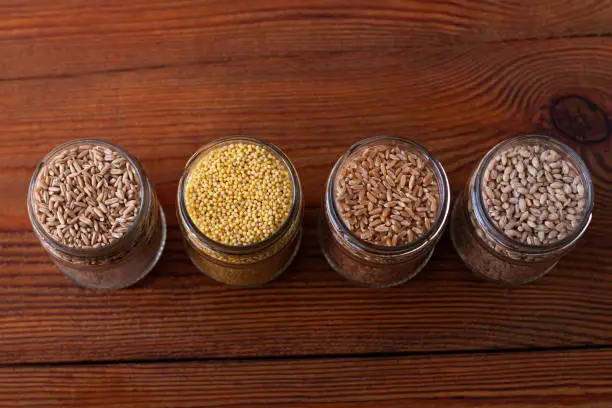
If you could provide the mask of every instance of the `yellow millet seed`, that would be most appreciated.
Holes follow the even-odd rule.
[[[210,152],[199,161],[189,175],[186,184],[185,199],[189,216],[202,233],[216,242],[234,246],[242,246],[261,242],[276,232],[288,217],[291,207],[293,193],[289,171],[277,157],[264,147],[246,143],[233,143],[221,147]]]

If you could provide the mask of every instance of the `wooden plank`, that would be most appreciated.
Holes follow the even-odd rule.
[[[287,56],[308,53],[332,52],[446,45],[465,43],[575,36],[598,36],[611,34],[612,2],[596,0],[559,2],[552,0],[537,1],[519,0],[510,2],[497,0],[420,1],[416,0],[320,0],[304,2],[295,0],[234,1],[164,0],[97,0],[84,2],[77,0],[7,0],[0,5],[0,78],[12,78],[51,75],[67,75],[108,70],[127,70],[136,68],[235,59],[251,60],[253,56]]]
[[[581,407],[600,408],[609,407],[612,403],[612,352],[607,350],[544,352],[409,357],[239,361],[93,365],[0,367],[0,407],[19,406],[110,407],[271,407],[398,407],[413,406],[435,408],[487,407],[492,408]]]
[[[612,225],[612,156],[597,145],[580,149],[595,175],[597,198],[595,219],[583,245],[564,260],[552,275],[522,289],[508,290],[472,279],[445,236],[430,264],[418,279],[398,289],[370,290],[343,281],[326,264],[316,243],[316,214],[327,175],[335,159],[353,142],[367,136],[392,133],[413,138],[427,145],[445,164],[455,193],[459,191],[476,161],[505,135],[533,130],[531,118],[554,95],[572,90],[604,101],[612,99],[612,38],[544,41],[470,47],[446,47],[394,52],[361,52],[279,58],[261,58],[126,72],[103,73],[66,78],[20,80],[0,83],[0,183],[3,193],[0,197],[0,362],[22,362],[329,354],[598,345],[612,345],[612,273],[612,253],[607,237]],[[170,223],[168,247],[152,277],[134,289],[102,294],[82,290],[69,283],[51,264],[31,232],[24,202],[28,181],[35,164],[54,144],[76,137],[102,137],[117,142],[141,158],[157,188]],[[222,288],[199,275],[184,254],[176,222],[174,202],[178,177],[189,155],[203,143],[220,136],[238,133],[262,136],[283,147],[294,160],[302,178],[308,207],[303,246],[295,263],[280,281],[262,289],[240,290]]]

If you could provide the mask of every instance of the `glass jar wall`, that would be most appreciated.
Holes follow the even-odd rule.
[[[450,203],[450,190],[448,180],[441,163],[421,146],[412,141],[395,137],[382,136],[364,140],[355,144],[337,161],[328,179],[323,204],[323,214],[319,222],[319,238],[325,256],[328,262],[339,274],[352,281],[374,287],[388,287],[401,284],[415,276],[428,262],[444,230],[448,218]],[[412,175],[425,171],[431,174],[425,178],[436,193],[434,217],[424,225],[420,223],[418,203],[429,192],[419,191],[420,187],[413,187]],[[341,204],[356,210],[356,215],[367,216],[353,231],[348,225],[337,200],[340,189],[353,187],[359,189],[372,187],[372,194],[364,189],[355,202],[346,201]],[[364,187],[356,182],[342,180],[343,169],[359,156],[371,161],[371,169],[362,163],[354,168],[365,176],[371,175],[370,185]],[[388,176],[386,182],[372,175],[381,165],[377,158],[366,157],[372,149],[378,149],[391,160],[382,171]],[[372,180],[385,186],[388,192],[372,197],[377,191],[371,185]],[[388,235],[382,237],[380,242],[372,241],[373,231],[387,231]],[[398,164],[407,154],[415,160],[414,168],[410,168],[410,163]],[[389,188],[398,185],[407,189],[401,190]],[[399,242],[396,236],[405,239]],[[367,203],[368,199],[377,205]]]
[[[124,288],[134,284],[148,274],[160,258],[166,240],[166,224],[165,217],[154,190],[141,165],[134,157],[119,147],[106,141],[90,139],[82,139],[68,142],[53,149],[38,165],[31,180],[28,195],[28,212],[36,235],[53,261],[64,274],[80,286],[92,289],[108,290]],[[111,175],[116,183],[112,190],[121,196],[121,177],[124,173],[114,165],[126,163],[132,169],[129,180],[139,191],[138,206],[127,209],[135,213],[129,228],[113,230],[114,226],[123,222],[120,217],[113,221],[113,225],[109,231],[102,220],[108,221],[111,206],[117,206],[115,202],[126,201],[113,196],[112,203],[105,205],[101,194],[95,195],[94,189],[106,182],[101,174]],[[98,149],[101,153],[99,166],[102,171],[94,175],[97,186],[87,178],[83,184],[84,171],[75,160],[62,160],[66,155],[73,154],[81,159],[90,154],[87,149]],[[75,180],[72,184],[53,172],[49,166],[59,160],[62,171]],[[92,218],[82,217],[67,218],[80,206],[86,207]],[[65,209],[50,214],[49,207],[58,207],[57,201]],[[39,190],[41,183],[51,191],[49,196],[46,189],[42,198]],[[79,241],[72,239],[68,243],[61,237],[78,236]],[[105,151],[115,155],[105,161],[103,156]],[[54,185],[46,186],[52,177]],[[107,236],[113,240],[108,243]],[[54,226],[52,235],[50,226]]]
[[[263,285],[279,276],[288,266],[296,255],[301,241],[302,231],[303,203],[301,187],[297,172],[287,156],[276,147],[260,139],[241,136],[236,136],[218,140],[203,147],[190,158],[179,183],[178,198],[178,218],[188,254],[191,260],[200,271],[218,282],[228,285],[246,287]],[[264,149],[288,174],[291,193],[287,217],[278,228],[261,241],[240,245],[224,243],[213,239],[201,230],[190,214],[187,196],[188,185],[202,161],[207,159],[215,152],[232,146],[252,146]],[[213,184],[222,189],[220,183],[227,183],[222,180],[213,180]],[[264,200],[273,200],[272,196],[263,194]],[[218,197],[218,192],[213,192],[214,198]],[[227,205],[220,200],[217,205]],[[238,213],[247,212],[237,208]],[[210,235],[217,232],[211,229]],[[206,220],[211,218],[206,214]]]
[[[455,247],[465,264],[479,277],[507,285],[520,285],[536,280],[551,270],[561,258],[573,248],[587,229],[591,220],[594,201],[593,185],[587,168],[578,155],[565,144],[546,136],[525,135],[502,142],[489,151],[479,163],[453,208],[451,227],[451,237]],[[538,146],[536,154],[528,158],[529,151],[525,149],[525,156],[535,164],[529,170],[523,184],[507,182],[523,169],[524,164],[510,162],[511,157],[503,160],[509,168],[504,175],[505,166],[494,163],[502,153],[516,151],[524,146],[534,149]],[[489,188],[486,177],[509,184],[501,195],[491,191],[490,187],[495,187],[495,180]],[[580,205],[578,211],[567,206],[571,197],[584,198],[584,205]],[[520,203],[518,224],[510,219],[514,215],[512,203]],[[559,221],[574,225],[570,232],[565,233],[563,228],[559,228]],[[502,222],[493,222],[491,211],[498,217],[501,213]],[[503,228],[513,230],[511,236],[505,234]],[[553,154],[555,159],[549,163],[545,159]],[[560,239],[550,242],[548,236]],[[555,197],[552,202],[547,199],[551,196]]]

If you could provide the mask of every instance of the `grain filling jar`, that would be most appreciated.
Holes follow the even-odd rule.
[[[524,135],[502,142],[489,151],[478,164],[453,209],[451,228],[451,238],[456,249],[464,262],[476,276],[502,284],[514,286],[534,281],[550,271],[576,244],[585,232],[591,222],[594,199],[593,185],[587,168],[582,160],[570,147],[550,137],[535,135]]]
[[[388,287],[401,284],[415,276],[429,261],[446,225],[450,204],[450,190],[448,180],[441,163],[420,145],[410,140],[387,136],[380,136],[357,142],[339,159],[333,168],[327,182],[323,204],[324,213],[319,222],[319,237],[323,252],[328,262],[339,274],[352,281],[374,287]]]
[[[276,147],[260,139],[241,136],[235,136],[218,140],[203,147],[190,158],[179,183],[177,214],[189,257],[199,270],[216,281],[227,285],[243,287],[260,286],[276,278],[288,267],[298,251],[302,235],[303,200],[300,182],[296,170],[286,155]]]
[[[166,240],[166,220],[154,190],[140,163],[126,151],[109,142],[93,139],[82,139],[68,142],[53,149],[40,163],[35,170],[30,183],[27,204],[29,216],[35,232],[43,247],[60,270],[68,277],[80,286],[91,289],[107,290],[125,288],[135,283],[148,274],[160,258]]]

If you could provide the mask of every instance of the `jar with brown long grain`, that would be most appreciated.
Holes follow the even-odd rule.
[[[450,203],[450,188],[444,169],[438,160],[417,143],[401,138],[384,136],[364,140],[353,145],[336,163],[328,179],[324,200],[324,216],[320,218],[319,229],[320,240],[325,257],[331,266],[339,273],[350,280],[373,287],[388,287],[401,284],[415,276],[428,262],[444,230],[448,218]]]
[[[550,137],[535,135],[526,135],[507,140],[497,145],[485,155],[472,174],[466,187],[454,206],[451,227],[451,235],[454,245],[465,264],[479,277],[508,285],[518,285],[534,281],[548,272],[573,248],[586,231],[591,220],[594,201],[593,185],[587,167],[577,154],[566,145]]]
[[[86,288],[110,290],[128,287],[147,275],[160,258],[166,240],[166,223],[164,214],[153,189],[141,165],[135,158],[119,147],[106,141],[91,139],[82,139],[68,142],[53,149],[36,168],[29,186],[27,207],[34,231],[53,261],[64,274],[76,283]]]
[[[276,147],[260,139],[242,136],[236,136],[218,140],[207,145],[194,154],[188,162],[179,183],[177,208],[179,223],[190,259],[200,271],[218,282],[232,286],[249,287],[262,285],[274,279],[284,271],[295,257],[301,241],[303,209],[302,191],[297,173],[289,158]]]

